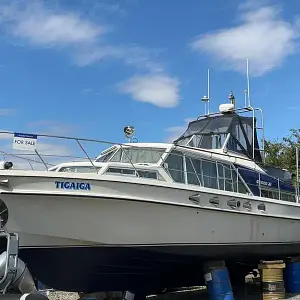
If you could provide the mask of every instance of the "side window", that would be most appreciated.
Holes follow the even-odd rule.
[[[217,183],[217,176],[216,163],[214,162],[207,161],[203,160],[202,163],[203,178],[203,182],[205,187],[217,189],[218,188]]]
[[[262,197],[268,198],[272,198],[272,192],[271,192],[268,190],[263,190],[262,188],[261,193]]]
[[[235,171],[233,170],[232,169],[230,165],[222,163],[218,163],[218,169],[219,185],[221,190],[232,191],[236,191],[237,189],[237,179]],[[235,186],[234,188],[234,184],[235,182]]]
[[[139,170],[137,171],[139,176],[139,177],[153,179],[158,179],[157,176],[157,172],[149,171]]]
[[[117,168],[111,167],[105,172],[108,173],[112,173],[124,175],[135,175],[135,170],[131,169],[121,168]]]
[[[285,193],[281,193],[281,199],[285,201],[294,202],[296,201],[295,196],[293,194]]]
[[[188,175],[188,183],[190,184],[194,184],[199,185],[199,183],[203,186],[205,187],[217,189],[218,188],[217,183],[217,178],[216,163],[214,162],[203,160],[192,158],[186,158],[187,169]]]
[[[93,166],[71,166],[69,167],[61,167],[63,168],[59,169],[59,172],[66,172],[83,173],[96,173],[96,171],[97,169],[97,173],[101,168],[102,167],[96,167],[96,170],[95,170]]]
[[[196,171],[196,167],[194,163],[195,161],[197,162],[195,159],[192,159],[186,156],[186,164],[187,176],[188,184],[196,185],[200,185],[201,179],[201,172],[199,168],[200,173]]]
[[[276,190],[269,190],[261,189],[261,193],[262,197],[264,197],[274,199],[279,199],[279,192]],[[296,201],[295,195],[291,194],[292,193],[287,193],[281,192],[280,195],[281,200],[285,201],[294,202]]]
[[[177,151],[172,151],[168,156],[164,163],[164,167],[171,177],[175,182],[184,183],[185,183],[184,175],[183,162],[183,156],[181,152]]]

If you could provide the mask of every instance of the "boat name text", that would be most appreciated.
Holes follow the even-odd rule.
[[[256,180],[256,183],[258,184],[261,183],[259,184],[266,186],[270,186],[268,187],[272,186],[272,183],[270,182],[260,180]]]
[[[89,183],[81,182],[77,182],[59,181],[55,181],[56,188],[59,189],[64,189],[81,190],[91,190],[91,187]]]

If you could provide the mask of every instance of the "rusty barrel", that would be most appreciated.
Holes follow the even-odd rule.
[[[285,263],[281,259],[277,261],[261,261],[258,267],[260,271],[262,291],[262,299],[266,300],[285,299],[285,292],[283,276],[283,270],[285,267]]]

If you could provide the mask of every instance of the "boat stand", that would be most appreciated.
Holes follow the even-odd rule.
[[[2,230],[0,232],[0,238],[5,238],[7,239],[7,243],[5,257],[5,265],[4,274],[0,274],[3,276],[0,281],[0,292],[1,294],[5,294],[7,290],[10,285],[15,279],[17,273],[18,267],[18,259],[19,241],[19,237],[17,233],[8,233]]]
[[[0,265],[5,266],[4,270],[0,270],[0,277],[2,277],[0,281],[0,300],[22,300],[26,299],[31,300],[29,299],[36,300],[47,300],[47,297],[40,293],[15,294],[8,294],[7,291],[11,284],[13,284],[16,278],[18,270],[18,264],[19,242],[19,237],[17,233],[5,232],[2,228],[0,231],[0,238],[6,238],[7,242],[5,255],[3,259],[5,262],[0,260]]]

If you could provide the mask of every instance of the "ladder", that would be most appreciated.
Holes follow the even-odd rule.
[[[10,285],[15,279],[17,273],[18,267],[18,261],[19,241],[19,237],[17,233],[10,233],[6,232],[2,229],[1,231],[0,229],[0,238],[4,238],[4,236],[7,240],[6,254],[5,261],[5,267],[3,276],[0,281],[0,293],[5,294],[7,290]]]
[[[259,119],[260,120],[259,125],[255,124],[257,125],[253,128],[253,158],[254,160],[255,150],[256,150],[260,151],[263,162],[264,164],[265,160],[265,145],[264,126],[264,120],[263,113],[262,109],[258,108],[252,108],[253,114],[253,119],[257,119],[257,123]],[[256,130],[258,142],[260,145],[259,140],[260,137],[261,139],[261,144],[259,148],[255,148],[254,140],[254,135]],[[256,112],[258,112],[260,116],[260,118],[256,118]]]

